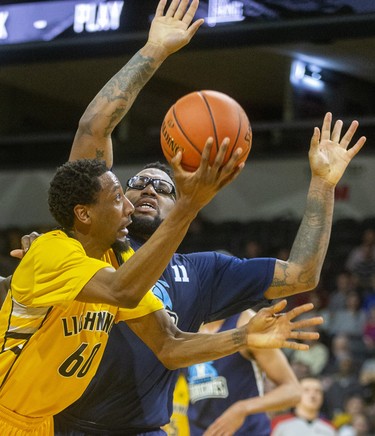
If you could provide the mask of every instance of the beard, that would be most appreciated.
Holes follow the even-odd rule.
[[[125,240],[121,240],[117,239],[112,245],[111,247],[114,251],[116,254],[116,252],[121,253],[128,251],[130,247],[130,243],[128,239],[126,238]]]
[[[163,221],[159,215],[151,219],[148,217],[138,216],[132,215],[132,222],[128,229],[131,236],[141,240],[145,240],[149,239],[152,235],[158,228]]]

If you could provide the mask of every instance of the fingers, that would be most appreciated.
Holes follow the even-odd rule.
[[[321,141],[326,140],[330,140],[331,136],[331,129],[332,117],[332,113],[328,112],[327,112],[324,118],[322,126]]]
[[[284,341],[281,346],[281,348],[287,348],[295,350],[299,350],[304,351],[309,350],[309,345],[301,343],[289,341]]]
[[[187,10],[190,0],[172,0],[172,1],[165,15],[167,17],[172,17],[183,22],[188,26],[189,26],[193,19],[198,8],[199,0],[193,0]],[[165,6],[165,2],[164,1],[163,11]]]
[[[210,136],[207,140],[202,152],[201,160],[199,168],[205,171],[206,171],[209,165],[209,161],[211,152],[214,142],[213,138],[211,137]]]
[[[167,0],[160,0],[157,7],[155,15],[155,17],[158,17],[163,16],[164,11]]]
[[[36,232],[35,231],[27,235],[22,236],[21,240],[21,244],[22,250],[26,253],[29,249],[34,240],[38,238],[40,235]]]
[[[220,145],[213,164],[212,167],[218,170],[221,166],[222,168],[225,157],[226,156],[230,141],[228,137],[226,137],[222,142]]]
[[[350,158],[353,158],[361,149],[365,143],[367,139],[365,136],[362,136],[356,143],[355,145],[351,147],[348,151]]]
[[[173,169],[174,174],[178,173],[177,172],[182,170],[181,162],[182,160],[182,153],[180,149],[173,157],[170,162],[171,165]]]
[[[337,120],[334,126],[331,136],[331,140],[334,142],[339,143],[340,141],[341,133],[343,125],[343,124],[342,120]]]
[[[188,35],[190,41],[197,31],[201,26],[204,22],[204,19],[200,19],[196,21],[188,28]]]
[[[291,320],[295,318],[304,313],[311,311],[314,307],[315,306],[311,303],[306,303],[293,309],[286,313],[288,320]]]
[[[184,15],[182,10],[181,15],[182,21],[187,25],[188,25],[192,22],[196,12],[198,8],[199,2],[198,0],[193,0],[190,5],[188,9]],[[181,1],[180,8],[182,3]],[[186,7],[187,6],[185,6],[184,11]]]
[[[285,308],[287,304],[287,300],[285,299],[284,299],[271,306],[270,310],[271,309],[273,315],[277,314],[280,312]]]
[[[313,332],[297,331],[293,331],[292,333],[291,331],[290,337],[291,339],[295,339],[303,341],[310,340],[308,341],[314,340],[318,340],[320,336],[321,335],[317,332]]]
[[[10,256],[15,258],[22,259],[22,258],[24,254],[24,250],[20,249],[15,249],[10,252]]]
[[[341,146],[346,149],[347,148],[355,133],[359,125],[358,121],[354,120],[351,124],[347,131],[341,140],[340,143]]]
[[[166,17],[170,17],[174,16],[175,13],[179,5],[180,1],[181,0],[172,0],[172,1],[165,15]],[[184,1],[186,4],[186,0]],[[164,11],[164,8],[163,9]]]
[[[298,330],[304,328],[306,328],[323,324],[324,320],[321,316],[317,316],[319,317],[314,317],[296,321],[293,324],[293,330]]]
[[[318,127],[314,127],[314,131],[310,142],[310,147],[311,149],[316,148],[319,146],[320,138],[320,131]]]

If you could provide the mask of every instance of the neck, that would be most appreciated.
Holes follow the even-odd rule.
[[[79,241],[82,245],[87,255],[92,258],[101,259],[104,254],[110,247],[106,247],[102,246],[96,241],[94,239],[91,235],[81,233],[75,230],[71,230],[73,231],[67,232],[69,236]]]
[[[302,418],[308,421],[311,421],[317,418],[318,414],[317,411],[313,410],[307,410],[297,406],[295,409],[295,412],[297,416]]]

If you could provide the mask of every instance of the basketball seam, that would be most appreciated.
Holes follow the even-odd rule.
[[[201,155],[201,150],[197,147],[192,142],[185,132],[180,123],[177,117],[176,111],[174,105],[172,113],[173,112],[174,119],[179,129],[183,135],[193,148]]]
[[[215,120],[212,113],[210,105],[206,97],[205,96],[204,91],[199,91],[198,94],[201,95],[202,98],[206,105],[210,117],[214,132],[215,136],[216,149],[217,153],[219,149],[218,138],[216,127]]]
[[[233,145],[232,144],[231,150],[229,156],[231,157],[234,151],[237,144],[238,140],[241,130],[242,127],[241,112],[238,108],[237,110],[238,118],[239,123],[238,123],[239,125],[237,133],[236,138]]]

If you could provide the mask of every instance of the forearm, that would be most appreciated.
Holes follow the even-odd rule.
[[[169,369],[175,369],[218,359],[234,353],[242,349],[246,346],[246,335],[243,329],[233,329],[228,331],[213,334],[197,333],[187,333],[181,332],[172,340],[165,343],[163,348],[159,350],[156,354],[160,361]]]
[[[238,402],[238,406],[243,410],[246,416],[258,413],[276,411],[281,411],[293,407],[299,402],[301,393],[300,394],[300,389],[296,383],[286,383],[277,387],[263,395]]]
[[[132,106],[137,96],[168,55],[162,47],[147,43],[142,49],[138,51],[118,73],[109,80],[89,105],[80,120],[71,151],[69,161],[84,158],[102,158],[106,160],[108,168],[112,167],[113,161],[112,146],[110,136],[114,129],[120,122]]]
[[[322,180],[321,178],[316,177],[311,180],[305,213],[295,241],[291,250],[289,262],[295,263],[301,265],[301,270],[304,270],[304,277],[301,276],[301,286],[305,284],[311,287],[315,287],[318,283],[321,271],[328,247],[331,233],[334,204],[334,186]]]
[[[313,177],[310,184],[305,211],[304,215],[295,240],[292,246],[288,262],[277,261],[274,280],[270,288],[264,295],[268,298],[281,298],[301,292],[311,290],[317,286],[328,247],[330,238],[332,223],[334,203],[334,186],[324,181],[318,177]]]

